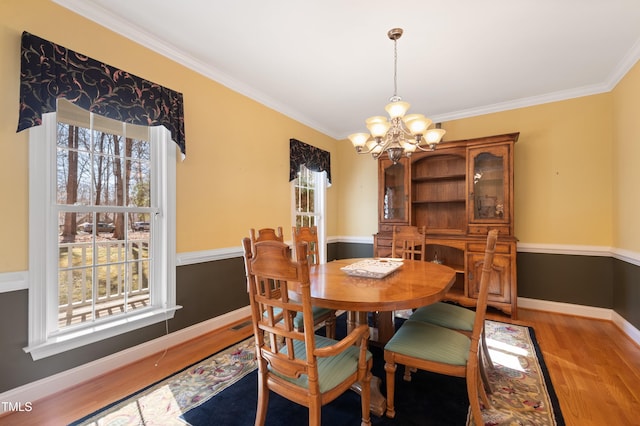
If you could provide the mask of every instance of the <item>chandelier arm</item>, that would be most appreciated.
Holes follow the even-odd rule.
[[[431,152],[435,150],[436,148],[435,149],[436,144],[431,144],[427,146],[430,148],[424,148],[419,144],[414,145],[420,150],[426,152]]]
[[[383,153],[385,149],[388,144],[388,142],[382,140],[378,141],[374,137],[373,139],[369,139],[369,141],[375,141],[377,142],[372,145],[372,147],[367,150],[363,149],[363,147],[359,147],[357,151],[358,154],[368,154],[373,152],[376,148],[380,146],[381,147],[380,149]]]

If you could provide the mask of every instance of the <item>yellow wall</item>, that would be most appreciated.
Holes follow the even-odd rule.
[[[622,80],[613,91],[614,105],[614,143],[613,197],[614,201],[613,220],[613,243],[615,247],[636,252],[640,252],[640,121],[640,64],[636,63],[634,67]]]
[[[177,165],[177,249],[179,253],[239,246],[250,227],[284,226],[286,238],[290,237],[290,185],[288,181],[289,138],[295,138],[329,151],[333,162],[337,163],[337,144],[335,140],[232,91],[188,69],[103,28],[49,1],[43,0],[30,0],[26,11],[24,2],[0,0],[0,116],[2,120],[0,128],[0,194],[5,208],[0,210],[0,272],[25,271],[28,266],[28,130],[16,134],[19,95],[20,37],[23,30],[180,92],[184,95],[187,159]],[[338,190],[328,189],[328,236],[337,234],[336,207]],[[340,174],[336,165],[332,179],[339,182]]]
[[[445,123],[442,126],[448,130],[447,137],[452,140],[519,131],[520,137],[515,149],[515,234],[522,243],[533,243],[606,246],[611,246],[612,174],[612,129],[611,94],[602,94],[508,111]]]
[[[610,94],[602,94],[442,123],[446,131],[445,140],[457,140],[515,132],[521,132],[515,150],[515,233],[522,243],[610,246],[612,242],[612,194],[612,103]],[[350,190],[357,191],[357,201],[376,199],[377,171],[374,165],[362,163],[371,160],[367,157],[357,158],[352,148],[344,154],[345,162],[350,161],[349,166],[344,165],[341,171]],[[341,213],[340,230],[344,235],[366,235],[376,231],[377,223],[376,211],[370,211],[368,206],[343,200]],[[345,189],[343,195],[349,196],[350,191]]]
[[[377,196],[378,198],[377,185],[378,181],[377,162],[369,155],[360,155],[356,153],[351,142],[347,139],[339,142],[338,147],[340,180],[339,191],[340,202],[338,207],[339,227],[338,233],[342,236],[365,237],[371,237],[378,229]]]

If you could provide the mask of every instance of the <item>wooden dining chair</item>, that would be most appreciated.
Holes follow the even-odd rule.
[[[283,228],[279,226],[280,227],[274,228],[262,228],[256,231],[255,229],[251,228],[250,231],[250,236],[252,244],[260,241],[271,240],[277,241],[284,242],[283,232]]]
[[[320,262],[320,255],[318,235],[316,226],[308,227],[292,227],[293,244],[295,248],[299,242],[307,242],[307,254],[309,265],[318,265]],[[325,323],[326,337],[335,338],[336,316],[336,310],[312,306],[314,325]],[[301,331],[304,326],[301,314],[294,319],[294,325]]]
[[[411,381],[411,368],[465,378],[472,416],[476,424],[483,425],[480,399],[486,407],[490,407],[480,370],[480,340],[483,333],[490,277],[498,231],[492,230],[488,233],[473,329],[470,337],[451,329],[424,322],[407,319],[385,346],[384,353],[387,388],[387,417],[395,417],[394,393],[395,389],[395,374],[398,363],[405,365],[404,380]]]
[[[288,244],[277,241],[264,241],[253,244],[250,238],[243,238],[245,266],[248,284],[258,367],[258,401],[255,425],[263,425],[266,418],[270,390],[309,409],[309,425],[321,426],[321,407],[347,391],[358,381],[361,385],[361,425],[370,425],[370,389],[372,357],[367,348],[369,330],[366,325],[357,326],[343,339],[339,341],[314,334],[306,243],[297,244],[295,260],[290,257]],[[305,326],[302,332],[295,329],[293,319],[299,312],[303,313]],[[289,298],[290,292],[297,292],[301,298],[298,302]]]
[[[400,226],[394,225],[392,236],[392,244],[391,257],[415,260],[425,260],[426,254],[426,227],[406,226]]]
[[[415,310],[409,319],[428,323],[456,330],[469,336],[472,334],[476,314],[474,310],[450,303],[442,302],[421,307]],[[482,354],[480,366],[480,370],[483,377],[487,392],[491,393],[492,389],[489,383],[487,369],[492,370],[494,366],[491,357],[486,340],[486,334],[483,326],[482,336],[480,341]]]
[[[270,240],[284,242],[283,228],[279,226],[280,227],[274,228],[262,228],[257,230],[253,228],[250,229],[250,239],[253,246],[257,242]],[[249,291],[248,284],[247,285],[247,291]]]

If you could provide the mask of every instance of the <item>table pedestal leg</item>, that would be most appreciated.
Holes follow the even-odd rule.
[[[378,311],[377,314],[377,319],[378,335],[377,342],[382,346],[386,344],[391,338],[395,332],[394,315],[394,311]]]

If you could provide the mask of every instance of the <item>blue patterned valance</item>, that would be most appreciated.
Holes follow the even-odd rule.
[[[306,168],[312,171],[317,172],[325,171],[326,173],[328,183],[331,184],[330,153],[328,152],[295,139],[290,139],[290,171],[289,182],[296,178],[301,165],[305,165]]]
[[[63,98],[91,112],[119,121],[138,125],[151,126],[164,125],[171,133],[172,140],[180,147],[183,156],[186,152],[184,125],[183,100],[182,94],[103,63],[33,35],[27,32],[22,33],[20,88],[20,106],[18,131],[42,124],[42,114],[56,111],[56,98]]]

